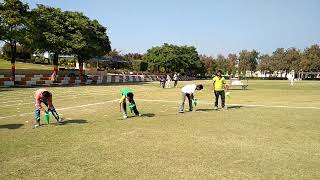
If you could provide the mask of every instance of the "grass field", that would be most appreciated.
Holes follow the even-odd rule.
[[[52,65],[44,65],[28,63],[18,62],[16,62],[16,69],[24,69],[41,70],[48,70],[52,69]],[[5,61],[7,60],[0,59],[0,69],[11,69],[11,62],[9,61]]]
[[[186,82],[180,82],[179,88],[165,89],[160,89],[157,83],[151,83],[135,85],[124,85],[135,91],[135,97],[138,108],[144,116],[140,117],[134,117],[122,120],[117,101],[120,97],[120,91],[124,86],[93,86],[71,87],[55,87],[49,88],[54,94],[54,103],[58,111],[65,120],[63,125],[57,125],[51,124],[38,129],[32,129],[33,119],[33,94],[36,89],[0,89],[0,179],[168,179],[320,179],[320,82],[312,81],[297,82],[292,88],[287,81],[250,81],[249,90],[231,90],[231,97],[226,101],[230,108],[226,111],[213,111],[213,98],[211,90],[210,81],[196,81],[205,85],[205,90],[196,94],[199,101],[196,111],[177,114],[180,98],[180,89]]]

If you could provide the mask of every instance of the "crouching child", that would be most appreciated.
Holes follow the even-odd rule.
[[[59,116],[54,107],[52,101],[52,93],[45,89],[40,89],[36,91],[34,96],[35,100],[35,119],[36,123],[34,127],[36,128],[41,126],[40,119],[40,112],[44,112],[48,113],[49,110],[55,118],[57,123],[60,124],[62,121]],[[45,104],[46,107],[47,105],[47,110],[41,106],[41,103]]]
[[[128,89],[124,89],[120,91],[122,96],[119,102],[120,106],[120,113],[121,111],[124,119],[128,118],[127,111],[126,100],[128,100],[129,104],[129,108],[134,112],[136,116],[141,116],[141,115],[138,110],[134,100],[134,94],[132,90]]]

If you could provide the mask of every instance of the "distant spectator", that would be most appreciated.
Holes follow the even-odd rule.
[[[56,82],[57,78],[57,76],[56,71],[54,71],[51,76],[50,79],[52,81]]]
[[[160,87],[165,88],[166,80],[166,78],[162,76],[160,78]]]
[[[173,79],[174,81],[174,87],[176,87],[178,83],[179,78],[177,73],[174,73]]]
[[[172,82],[171,78],[169,74],[167,74],[166,82],[166,86],[167,88],[171,88],[171,80]]]

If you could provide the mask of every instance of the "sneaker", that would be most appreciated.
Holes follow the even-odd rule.
[[[218,107],[216,106],[215,105],[213,109],[215,110],[218,110]]]
[[[61,118],[60,118],[55,122],[58,124],[62,124],[63,123],[63,119]]]
[[[221,109],[226,110],[228,109],[228,108],[226,106]]]
[[[143,115],[141,114],[136,115],[140,117]]]
[[[41,127],[40,123],[38,123],[34,125],[34,128],[38,128]]]
[[[179,113],[184,113],[184,111],[179,111]]]
[[[129,116],[125,115],[124,114],[123,119],[127,119],[128,117]]]

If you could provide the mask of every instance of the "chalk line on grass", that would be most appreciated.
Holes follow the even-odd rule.
[[[274,108],[279,108],[296,109],[313,109],[320,110],[320,107],[306,107],[292,106],[274,105],[260,105],[238,104],[226,104],[230,106],[236,106],[251,107],[255,107]],[[110,101],[105,101],[101,102],[86,104],[82,105],[74,106],[63,108],[59,108],[56,110],[60,111],[77,108],[99,105],[109,103],[119,101],[117,100],[108,100]],[[153,102],[158,102],[177,103],[181,103],[178,101],[162,100],[158,100],[152,99],[154,100],[148,99],[138,99],[135,101]],[[3,119],[13,117],[28,115],[33,114],[33,112],[29,113],[25,113],[7,116],[0,117],[0,119]],[[211,105],[214,103],[205,102],[202,102],[202,104]]]
[[[108,101],[100,102],[87,104],[83,105],[74,106],[63,108],[58,108],[55,110],[61,111],[71,109],[77,108],[81,108],[91,106],[104,104],[119,101],[117,100],[110,100]],[[13,115],[0,117],[0,119],[3,119],[13,117],[28,115],[32,114],[35,112],[31,112],[29,113],[25,113]]]
[[[227,104],[227,106],[235,106],[252,107],[257,107],[274,108],[279,108],[296,109],[313,109],[320,110],[320,107],[307,106],[307,107],[292,106],[276,105],[267,105],[251,104]],[[154,100],[146,99],[137,99],[136,101],[154,102],[159,102],[176,103],[180,103],[180,101],[162,100],[158,100],[152,99]],[[213,102],[201,102],[201,104],[212,105],[213,105]]]

